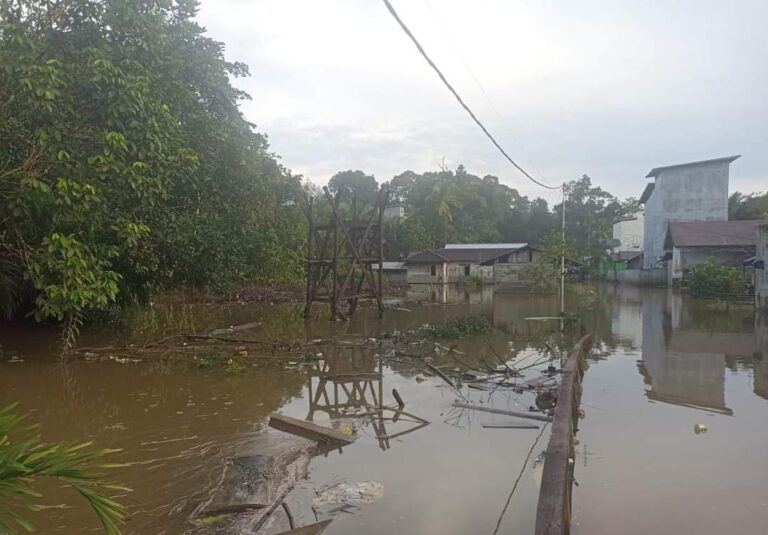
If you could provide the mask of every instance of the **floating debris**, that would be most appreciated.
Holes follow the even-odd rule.
[[[373,481],[367,481],[358,483],[339,483],[318,491],[318,495],[313,500],[313,506],[320,506],[330,504],[368,504],[373,503],[381,499],[384,495],[384,486],[380,483]]]

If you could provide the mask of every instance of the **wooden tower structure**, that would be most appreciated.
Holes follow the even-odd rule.
[[[355,198],[349,203],[341,203],[338,195],[332,196],[328,188],[324,186],[323,191],[328,206],[321,206],[311,198],[305,198],[304,209],[309,223],[306,264],[306,301],[304,316],[308,318],[313,302],[329,303],[331,319],[347,320],[355,311],[360,299],[374,299],[378,308],[379,317],[383,317],[383,248],[382,223],[388,195],[387,191],[381,190],[375,203],[361,203]]]

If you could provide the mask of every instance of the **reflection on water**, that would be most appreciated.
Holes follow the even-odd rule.
[[[583,403],[588,416],[580,425],[583,458],[576,475],[580,485],[574,492],[574,533],[676,534],[681,533],[712,534],[732,532],[743,534],[764,534],[768,519],[768,474],[758,468],[764,461],[768,432],[762,424],[768,415],[766,364],[768,357],[768,324],[765,317],[748,307],[694,300],[665,289],[609,288],[613,335],[630,343],[616,348],[610,358],[590,368],[585,377]],[[708,433],[695,434],[694,425],[706,425]]]
[[[468,315],[484,316],[495,327],[489,335],[457,342],[464,361],[479,365],[496,362],[497,356],[529,362],[549,350],[563,354],[584,329],[594,334],[594,352],[583,390],[587,418],[581,423],[574,533],[761,533],[768,520],[768,478],[761,469],[768,432],[762,424],[768,412],[768,320],[749,309],[696,302],[666,290],[608,286],[575,286],[568,291],[568,309],[580,318],[573,332],[561,333],[559,323],[526,319],[555,316],[559,310],[558,298],[494,293],[491,287],[412,286],[402,310],[389,311],[381,321],[372,310],[362,310],[347,323],[329,322],[319,307],[312,322],[303,321],[300,306],[176,305],[135,310],[122,326],[85,328],[80,344],[91,347],[141,345],[175,333],[201,334],[232,325],[259,322],[255,330],[236,334],[267,342],[288,339],[300,342],[337,337],[364,339]],[[361,436],[354,446],[314,459],[305,492],[332,481],[379,481],[386,487],[386,498],[361,513],[338,519],[327,533],[490,533],[535,435],[522,430],[483,430],[479,424],[494,421],[494,415],[464,414],[458,420],[445,417],[456,395],[435,377],[421,383],[413,378],[420,370],[395,360],[382,361],[383,345],[316,350],[315,359],[278,366],[256,359],[244,374],[198,370],[186,360],[148,357],[137,363],[75,361],[63,368],[54,357],[56,331],[15,323],[0,326],[0,404],[18,400],[48,440],[93,440],[98,446],[123,448],[116,461],[130,463],[118,476],[136,491],[125,498],[133,517],[124,531],[139,534],[182,533],[190,529],[188,517],[215,485],[228,457],[279,448],[280,436],[264,428],[269,414],[274,411],[338,428],[355,421]],[[34,518],[43,533],[98,532],[92,513],[56,486],[45,489],[47,504],[74,503],[74,508],[52,509]],[[502,532],[530,533],[539,485],[534,473],[522,480],[502,524]],[[506,392],[469,390],[470,400],[521,411],[534,402]],[[392,388],[404,398],[408,417],[396,412]],[[711,431],[701,436],[692,433],[694,423],[706,423]],[[447,370],[459,365],[446,357]]]

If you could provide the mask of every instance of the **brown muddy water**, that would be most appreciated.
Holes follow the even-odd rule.
[[[554,316],[558,299],[452,288],[413,288],[408,295],[407,310],[389,310],[381,321],[372,310],[362,309],[349,323],[330,323],[321,313],[306,323],[296,305],[219,305],[169,306],[135,311],[118,327],[84,329],[80,346],[139,346],[175,333],[205,334],[222,327],[258,322],[258,327],[235,335],[265,341],[290,339],[304,344],[316,339],[354,340],[356,345],[317,348],[321,361],[284,360],[278,363],[249,354],[244,368],[202,367],[213,351],[231,356],[236,347],[220,345],[142,356],[139,362],[117,359],[75,360],[63,367],[56,357],[56,332],[27,325],[0,325],[0,406],[17,400],[46,440],[92,440],[99,447],[122,448],[112,461],[129,463],[113,477],[135,490],[123,498],[131,513],[123,533],[148,534],[199,533],[189,516],[218,488],[227,459],[278,452],[299,440],[265,426],[272,411],[334,427],[351,423],[359,437],[354,444],[311,459],[309,480],[301,482],[288,500],[298,525],[316,521],[308,505],[317,491],[336,483],[374,481],[384,486],[381,500],[333,515],[327,534],[426,533],[533,533],[542,455],[550,429],[485,429],[480,424],[510,421],[509,417],[451,408],[458,395],[436,375],[417,382],[424,370],[406,359],[381,359],[383,335],[473,314],[492,322],[493,332],[455,342],[465,364],[493,363],[497,354],[520,366],[539,361],[547,344],[563,354],[583,329],[593,333],[595,346],[585,378],[574,495],[574,533],[717,533],[764,534],[768,525],[768,472],[764,468],[768,443],[768,322],[749,309],[698,302],[658,289],[573,286],[569,291],[568,308],[580,321],[562,334],[556,322],[526,321],[527,317]],[[66,489],[46,486],[45,503],[55,506],[31,517],[41,533],[98,533],[94,514]],[[411,420],[329,419],[335,409],[393,403],[393,387],[404,397],[407,411],[432,422],[423,428]],[[478,390],[463,386],[462,392],[471,402],[522,411],[533,405],[533,395],[504,389]],[[382,378],[343,387],[321,379],[322,371],[372,373],[381,367]],[[463,366],[449,353],[432,360],[448,373]],[[262,533],[277,533],[288,528],[287,517],[278,514]],[[695,434],[694,425],[705,424],[708,432]],[[534,367],[525,378],[541,376]]]

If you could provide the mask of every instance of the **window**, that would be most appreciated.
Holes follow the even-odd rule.
[[[528,257],[528,261],[531,262],[533,262],[533,250],[531,249],[529,249],[528,253],[529,253]]]
[[[435,276],[436,274],[436,265],[432,264],[430,268],[430,274],[431,276]]]
[[[468,277],[469,275],[470,277],[470,265],[465,265],[464,268],[464,276]]]

